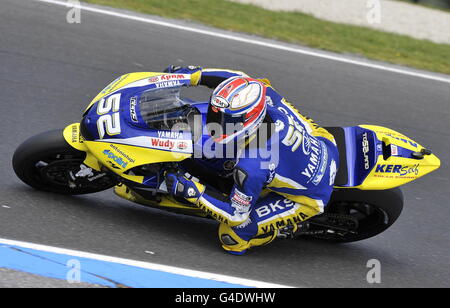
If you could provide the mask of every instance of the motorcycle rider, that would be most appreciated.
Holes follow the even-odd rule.
[[[334,138],[329,132],[301,114],[272,88],[268,80],[251,78],[242,72],[219,69],[203,69],[199,67],[177,67],[171,66],[164,72],[190,74],[192,86],[202,85],[215,89],[212,93],[207,116],[207,123],[223,129],[218,133],[212,130],[211,135],[216,144],[228,144],[236,141],[240,146],[233,172],[234,178],[234,186],[227,197],[208,186],[192,180],[181,174],[170,173],[166,175],[166,182],[169,193],[179,197],[183,197],[219,221],[219,238],[224,249],[233,254],[242,254],[251,247],[264,245],[272,242],[275,238],[291,236],[302,222],[314,216],[322,213],[331,195],[339,161],[338,152]],[[256,138],[261,131],[267,132],[266,138]],[[263,155],[262,149],[276,154]],[[226,126],[233,123],[233,130],[229,131]]]

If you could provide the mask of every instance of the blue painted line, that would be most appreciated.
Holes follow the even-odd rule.
[[[4,245],[0,244],[0,268],[6,268],[29,273],[51,278],[66,280],[69,272],[72,268],[67,264],[71,260],[77,260],[80,265],[80,282],[95,284],[111,287],[123,286],[137,288],[241,288],[246,286],[200,278],[192,277],[181,275],[116,263],[86,258],[76,257],[64,254],[48,252],[11,245]]]

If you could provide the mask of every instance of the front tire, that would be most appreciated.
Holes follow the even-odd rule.
[[[73,195],[89,194],[105,190],[115,186],[116,182],[113,178],[106,174],[92,170],[93,174],[92,181],[86,180],[79,183],[73,180],[73,174],[79,171],[86,157],[86,153],[75,149],[68,144],[64,139],[62,130],[55,130],[39,134],[29,139],[19,146],[15,152],[12,161],[14,170],[16,174],[23,182],[36,189],[60,194]]]

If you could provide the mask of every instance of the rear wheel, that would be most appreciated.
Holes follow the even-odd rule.
[[[75,195],[94,193],[108,189],[115,186],[116,182],[114,178],[105,173],[98,172],[87,167],[83,163],[86,157],[86,153],[75,149],[68,144],[64,139],[61,129],[40,134],[29,139],[19,146],[13,157],[13,167],[16,174],[23,182],[36,189],[46,191],[62,194]]]
[[[308,229],[305,233],[317,238],[335,242],[351,242],[358,241],[373,237],[383,232],[391,226],[398,218],[402,212],[403,204],[403,194],[399,188],[380,191],[366,191],[354,189],[339,190],[335,191],[326,209],[324,214],[313,218],[309,221],[307,221]]]

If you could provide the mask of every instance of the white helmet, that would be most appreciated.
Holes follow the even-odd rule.
[[[209,106],[207,116],[207,123],[210,133],[213,137],[215,142],[222,143],[228,143],[233,140],[237,140],[251,135],[255,133],[263,121],[265,117],[267,109],[266,98],[266,86],[261,82],[252,78],[236,77],[232,77],[221,83],[213,92]],[[220,125],[221,131],[219,135],[216,131],[212,134]]]

